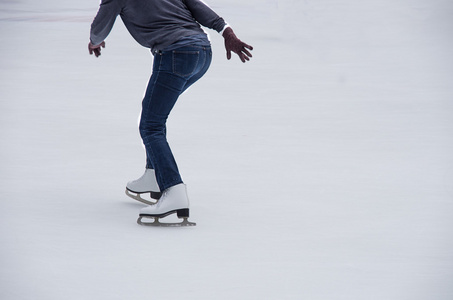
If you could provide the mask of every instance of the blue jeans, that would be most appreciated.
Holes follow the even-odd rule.
[[[166,138],[166,121],[179,96],[189,87],[204,75],[210,66],[212,56],[211,47],[192,45],[183,47],[170,51],[157,52],[154,57],[153,70],[142,104],[142,110],[139,128],[141,137],[145,146],[147,157],[147,168],[154,168],[156,175],[156,179],[162,192],[170,187],[183,182],[178,169],[177,165]]]

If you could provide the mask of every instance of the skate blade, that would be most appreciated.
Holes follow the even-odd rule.
[[[192,226],[196,226],[196,223],[188,221],[188,218],[183,218],[183,221],[178,223],[163,223],[158,220],[161,218],[157,217],[139,216],[138,220],[137,218],[137,223],[140,225],[146,226],[163,227],[179,227]],[[151,222],[143,222],[142,219],[144,218],[149,219],[153,219],[153,221]]]
[[[140,196],[142,194],[140,193],[136,193],[132,192],[127,189],[125,191],[126,195],[133,199],[148,205],[155,205],[158,201],[159,200],[152,201],[145,199]]]

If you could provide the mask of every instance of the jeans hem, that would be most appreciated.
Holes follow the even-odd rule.
[[[161,190],[164,191],[170,188],[179,184],[183,184],[184,182],[181,180],[177,180],[173,182],[165,185]]]

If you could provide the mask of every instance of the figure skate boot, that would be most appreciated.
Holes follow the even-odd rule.
[[[153,199],[158,200],[161,196],[160,190],[157,182],[154,169],[150,169],[146,168],[144,173],[139,179],[132,181],[128,182],[126,188],[126,195],[136,200],[149,205],[154,205],[157,201],[148,200],[142,197],[141,198],[141,194],[150,193],[150,198]]]
[[[162,194],[162,196],[156,205],[152,205],[142,209],[137,221],[139,225],[158,226],[195,226],[196,224],[188,221],[189,213],[189,201],[185,184],[181,183],[165,190]],[[158,220],[174,213],[176,213],[178,218],[182,218],[184,222],[176,223],[162,223]],[[155,222],[142,222],[142,218],[153,218]]]

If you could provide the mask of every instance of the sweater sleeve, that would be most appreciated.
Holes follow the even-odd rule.
[[[216,30],[218,32],[222,31],[226,24],[223,18],[219,16],[206,4],[200,0],[184,0],[185,4],[192,14],[195,20],[202,25],[208,28]]]
[[[98,45],[103,42],[108,35],[112,29],[115,21],[117,17],[121,11],[121,7],[118,0],[102,0],[97,14],[93,21],[91,25],[90,40],[93,45]]]

